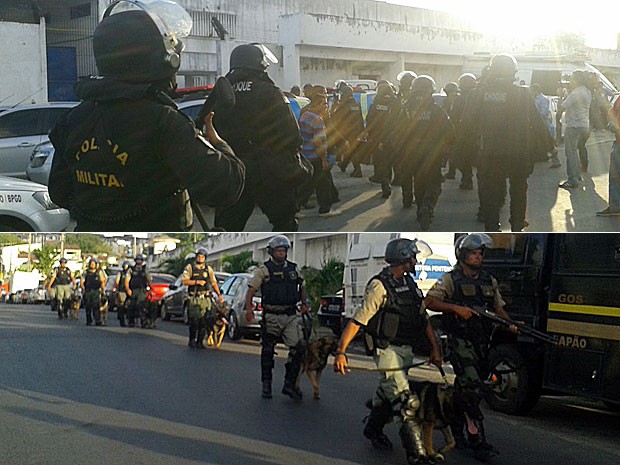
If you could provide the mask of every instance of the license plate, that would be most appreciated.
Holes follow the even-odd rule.
[[[328,311],[330,312],[339,313],[340,311],[340,305],[336,304],[332,304],[328,305]]]

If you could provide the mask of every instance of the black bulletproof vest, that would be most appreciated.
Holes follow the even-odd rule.
[[[101,282],[99,270],[93,271],[88,270],[84,279],[84,286],[86,290],[93,290],[100,289],[101,285]]]
[[[300,287],[302,280],[298,273],[296,264],[292,262],[286,261],[280,265],[271,260],[264,263],[269,272],[269,280],[263,283],[261,287],[262,302],[263,306],[268,305],[276,305],[295,306],[301,298]]]
[[[195,267],[190,264],[191,270],[191,280],[203,280],[207,283],[203,286],[195,285],[188,286],[188,290],[190,293],[199,292],[204,292],[211,289],[211,284],[207,267],[200,269]]]
[[[423,299],[423,295],[411,276],[406,273],[402,283],[397,282],[387,266],[374,279],[378,279],[383,285],[386,290],[387,296],[385,303],[369,322],[366,330],[377,339],[377,346],[384,349],[389,343],[413,345],[415,339],[419,337],[426,324],[426,317],[420,310]]]
[[[56,275],[55,284],[60,285],[66,285],[71,283],[71,270],[67,268],[58,267],[56,270]]]
[[[484,270],[480,270],[477,278],[472,278],[465,275],[460,267],[457,267],[450,272],[455,286],[455,291],[452,299],[456,304],[471,307],[479,306],[485,307],[490,310],[494,310],[494,298],[495,292],[493,287],[492,276]],[[455,318],[453,314],[444,314],[444,321],[448,324],[446,329],[449,333],[477,342],[483,342],[487,340],[491,330],[492,326],[488,320],[481,317],[474,317],[467,320],[459,319]]]
[[[394,117],[393,115],[392,106],[396,104],[396,97],[388,95],[376,98],[375,98],[367,117],[367,129],[369,134],[372,139],[377,140],[386,135],[384,131],[391,131],[388,125]]]
[[[120,273],[119,286],[123,293],[125,290],[125,282],[126,278],[129,268],[126,270],[122,269]]]
[[[129,288],[132,290],[137,289],[145,289],[147,286],[146,268],[143,266],[139,268],[135,266],[131,268],[131,276],[129,284]]]

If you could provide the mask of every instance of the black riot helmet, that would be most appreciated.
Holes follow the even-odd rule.
[[[126,270],[126,269],[130,267],[130,262],[126,260],[127,261],[123,261],[122,265],[122,269]]]
[[[518,70],[518,64],[514,56],[507,54],[498,54],[491,58],[489,65],[489,78],[514,79],[515,75]]]
[[[489,235],[482,233],[474,233],[461,236],[455,241],[455,254],[458,261],[464,261],[470,252],[479,249],[483,251],[487,248],[493,248],[493,240]]]
[[[197,249],[195,253],[196,257],[198,255],[202,255],[206,258],[208,254],[206,249],[201,247],[202,248]]]
[[[416,239],[398,238],[388,242],[385,252],[385,261],[391,265],[397,265],[409,263],[419,255],[425,257],[432,254],[432,250],[426,242]]]
[[[443,89],[446,94],[447,95],[454,94],[458,93],[459,89],[458,84],[455,82],[450,82],[445,85]]]
[[[465,73],[460,76],[458,80],[458,84],[460,91],[466,91],[473,90],[477,85],[477,79],[475,75],[471,73]]]
[[[267,247],[268,254],[272,256],[275,249],[280,247],[284,247],[288,250],[291,246],[291,242],[286,236],[282,235],[278,235],[269,240]]]
[[[397,76],[397,80],[399,83],[399,88],[400,92],[409,90],[413,81],[417,78],[417,74],[412,71],[406,70],[401,72]]]
[[[93,36],[93,48],[96,62],[100,75],[114,77],[120,80],[134,82],[153,82],[170,78],[176,74],[181,64],[180,54],[184,47],[181,38],[189,35],[192,25],[192,19],[185,10],[173,1],[167,0],[156,0],[151,2],[136,0],[118,0],[111,3],[105,11],[102,20],[95,29]]]
[[[65,257],[62,257],[61,259],[60,257],[59,264],[63,265],[61,264],[65,264],[67,263],[67,259]]]
[[[137,254],[134,259],[135,262],[140,261],[144,262],[144,258],[143,254]]]
[[[230,69],[243,68],[264,72],[272,64],[277,64],[278,60],[266,46],[256,43],[245,44],[235,47],[232,52],[230,58]]]
[[[99,264],[99,260],[97,258],[93,257],[91,257],[88,262],[88,264],[89,268],[92,263],[94,263],[97,267]]]
[[[381,97],[392,96],[393,97],[395,93],[393,87],[388,81],[378,84],[376,91],[376,96],[377,98]]]
[[[415,93],[426,94],[431,96],[436,89],[436,85],[434,80],[431,76],[425,75],[420,75],[414,80],[410,90]]]

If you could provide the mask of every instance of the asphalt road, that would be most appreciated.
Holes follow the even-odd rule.
[[[162,322],[156,330],[118,327],[113,313],[108,327],[85,327],[83,313],[80,322],[60,321],[44,306],[0,305],[0,465],[36,464],[237,464],[260,465],[390,464],[406,465],[401,447],[389,452],[374,451],[362,435],[362,419],[367,412],[363,404],[375,389],[376,375],[357,368],[343,378],[327,369],[321,384],[322,399],[311,399],[309,382],[302,380],[305,399],[298,403],[278,393],[283,375],[285,350],[280,349],[276,364],[273,400],[260,398],[258,345],[256,341],[225,342],[220,350],[195,351],[186,346],[186,327],[178,321]],[[488,439],[503,452],[494,462],[508,465],[530,463],[555,465],[559,463],[615,465],[620,461],[617,438],[620,433],[620,417],[596,404],[574,398],[544,398],[529,417],[511,417],[487,411]],[[455,452],[448,456],[448,463],[477,464],[467,453]],[[350,363],[359,368],[372,366],[367,358],[353,355]],[[437,377],[434,369],[417,370],[414,376]],[[395,445],[400,444],[394,426],[385,428]]]
[[[593,131],[587,145],[590,160],[588,173],[583,173],[584,182],[580,189],[569,191],[557,187],[559,182],[566,179],[564,150],[561,146],[559,156],[563,166],[552,170],[546,162],[537,163],[534,172],[529,180],[527,220],[530,224],[529,231],[552,232],[577,232],[606,231],[615,232],[620,230],[620,217],[598,218],[595,213],[607,207],[608,189],[609,154],[611,150],[612,136],[608,131]],[[415,219],[415,208],[403,211],[400,188],[394,188],[392,195],[387,201],[381,198],[379,185],[370,183],[368,179],[374,169],[370,166],[363,166],[364,178],[349,178],[352,167],[344,174],[336,166],[332,170],[334,181],[340,192],[341,202],[334,206],[344,213],[334,217],[318,217],[318,209],[303,211],[303,217],[299,218],[299,231],[341,231],[345,232],[374,231],[392,232],[397,231],[420,231],[420,226]],[[463,191],[458,188],[460,173],[456,179],[444,182],[430,231],[480,231],[485,226],[475,220],[478,207],[477,190]],[[272,226],[257,207],[246,226],[245,231],[270,231]],[[510,231],[508,206],[504,206],[500,220],[504,231]],[[213,210],[205,209],[209,225],[215,224]]]

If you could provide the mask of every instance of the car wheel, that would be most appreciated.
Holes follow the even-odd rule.
[[[9,216],[0,217],[0,232],[32,232],[34,231],[32,227],[23,221]]]
[[[185,303],[183,307],[183,321],[185,325],[189,325],[189,317],[188,310],[189,312],[188,305],[189,307],[188,303]]]
[[[165,302],[162,302],[160,310],[160,318],[166,321],[170,321],[171,317],[167,310],[167,306]]]
[[[228,316],[228,323],[227,334],[230,340],[236,340],[240,339],[242,335],[241,332],[235,310],[231,310]]]

